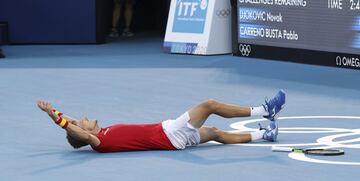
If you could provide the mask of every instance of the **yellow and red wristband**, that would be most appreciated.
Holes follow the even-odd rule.
[[[62,117],[63,114],[60,112],[54,109],[53,112],[54,115],[58,116],[58,117],[57,121],[54,122],[60,126],[60,127],[64,129],[67,128],[68,124],[69,124],[67,120],[63,118]]]
[[[53,114],[54,114],[59,117],[61,117],[63,114],[60,112],[54,109],[52,110]]]

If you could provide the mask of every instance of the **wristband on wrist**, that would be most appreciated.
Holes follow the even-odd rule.
[[[68,121],[65,119],[61,117],[59,117],[59,118],[55,123],[59,125],[60,127],[64,129],[67,128],[68,124]]]
[[[53,112],[57,117],[58,115],[58,117],[57,121],[54,122],[60,126],[60,127],[64,129],[67,128],[67,127],[69,123],[66,119],[62,118],[62,113],[55,110],[53,110]]]
[[[63,114],[60,112],[54,109],[52,111],[55,116],[61,117]]]

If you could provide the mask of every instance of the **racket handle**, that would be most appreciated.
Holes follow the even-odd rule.
[[[281,152],[292,152],[293,150],[293,148],[289,147],[279,147],[273,146],[272,149],[272,151]]]

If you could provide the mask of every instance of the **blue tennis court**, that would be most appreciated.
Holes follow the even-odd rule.
[[[94,180],[292,180],[358,180],[360,164],[360,84],[359,71],[257,59],[240,58],[228,55],[216,56],[197,56],[164,54],[161,49],[163,38],[143,35],[131,40],[123,39],[103,45],[23,45],[3,47],[7,55],[6,59],[0,61],[0,107],[2,131],[0,133],[1,164],[0,169],[1,180],[75,180],[79,179]],[[234,145],[223,145],[211,143],[179,151],[147,151],[100,154],[88,147],[76,150],[67,144],[63,130],[57,128],[47,116],[37,108],[36,101],[40,99],[47,100],[60,110],[76,118],[88,117],[98,119],[101,127],[116,123],[154,123],[171,118],[175,118],[201,101],[210,98],[229,103],[250,106],[262,104],[266,96],[271,97],[280,89],[287,91],[287,101],[286,106],[279,119],[280,132],[278,142],[272,143],[259,141],[254,143]],[[257,129],[257,123],[266,121],[260,117],[228,119],[213,116],[205,123],[226,130],[241,130],[246,131]],[[271,152],[272,145],[292,146],[306,148],[329,147],[345,150],[345,155],[328,157]]]

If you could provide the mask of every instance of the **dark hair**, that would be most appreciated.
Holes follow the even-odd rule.
[[[88,143],[81,141],[78,140],[74,138],[68,134],[67,133],[66,139],[67,137],[68,142],[73,148],[78,149],[84,146],[88,145]]]

